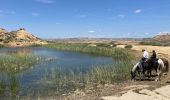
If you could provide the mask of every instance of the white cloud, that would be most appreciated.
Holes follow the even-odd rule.
[[[87,32],[91,33],[95,33],[95,31],[91,30]]]
[[[125,15],[121,14],[119,14],[118,17],[123,18],[125,18]]]
[[[9,15],[16,14],[16,12],[15,11],[5,10],[0,10],[0,14],[1,16],[4,15]]]
[[[41,14],[38,13],[32,13],[32,16],[37,17]]]
[[[131,35],[133,33],[127,33],[127,35]]]
[[[146,33],[143,34],[148,35],[150,34],[146,32]]]
[[[142,9],[138,9],[133,12],[136,14],[143,12],[142,11]]]
[[[51,4],[55,3],[55,0],[35,0],[38,2],[46,4]]]
[[[163,31],[161,32],[160,32],[156,35],[163,35],[169,33],[170,33],[169,31]]]

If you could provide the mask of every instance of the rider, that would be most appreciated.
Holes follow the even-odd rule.
[[[153,50],[151,58],[154,59],[156,59],[156,55],[157,57],[155,50]]]
[[[153,49],[151,59],[152,59],[152,63],[155,67],[157,60],[156,55],[157,57],[155,50],[154,51]]]
[[[142,57],[141,62],[142,66],[141,70],[143,71],[144,63],[148,60],[149,56],[149,53],[144,49],[142,49],[143,54]]]

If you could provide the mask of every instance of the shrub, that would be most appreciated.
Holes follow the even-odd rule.
[[[1,44],[0,43],[0,48],[3,48],[5,46]]]
[[[170,46],[170,41],[145,41],[138,43],[141,45],[146,45],[159,46]]]
[[[130,49],[134,46],[131,45],[127,45],[124,47]]]

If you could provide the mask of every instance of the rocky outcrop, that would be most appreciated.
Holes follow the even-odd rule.
[[[158,35],[152,38],[151,40],[156,41],[170,41],[170,34],[166,33],[168,34],[162,35]]]
[[[35,36],[30,33],[27,32],[24,28],[20,28],[19,30],[9,32],[2,28],[0,28],[0,43],[1,45],[12,46],[27,46],[32,45],[36,44],[34,45],[41,44],[46,44],[47,42]]]

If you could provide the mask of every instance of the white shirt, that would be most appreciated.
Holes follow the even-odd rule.
[[[146,51],[143,52],[143,57],[148,59],[149,57],[149,53]]]

